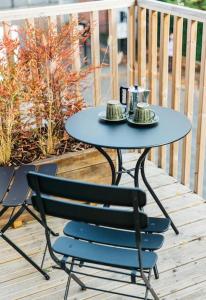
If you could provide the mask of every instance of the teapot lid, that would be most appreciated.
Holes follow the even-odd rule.
[[[142,93],[146,90],[142,87],[137,85],[133,85],[135,86],[130,86],[129,88],[129,92],[134,93]]]

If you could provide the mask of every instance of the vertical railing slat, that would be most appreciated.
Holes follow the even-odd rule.
[[[73,70],[77,72],[79,72],[81,68],[80,51],[79,45],[79,41],[78,40],[76,41],[75,42],[73,46],[74,48],[73,59]],[[78,30],[78,23],[79,25],[78,18],[78,14],[72,14],[71,17],[71,21],[74,25],[75,27],[76,25],[76,30]]]
[[[48,22],[51,26],[51,24],[56,27],[57,27],[57,17],[55,16],[51,16],[49,17],[48,18]]]
[[[128,63],[127,61],[128,73],[127,71],[128,77],[128,85],[134,85],[135,81],[135,37],[135,6],[132,6],[128,8],[128,32],[127,51],[127,57]]]
[[[9,36],[9,32],[11,23],[9,22],[2,22],[3,28],[4,37],[8,37]]]
[[[149,102],[150,104],[155,105],[157,101],[156,97],[157,97],[156,93],[157,75],[157,12],[155,11],[149,11],[149,46],[148,50],[149,68],[149,87],[150,91]],[[149,154],[149,159],[153,161],[154,161],[155,155],[154,149],[151,149],[150,153]]]
[[[91,36],[91,50],[92,64],[94,67],[94,104],[96,107],[99,103],[100,104],[101,93],[100,76],[100,48],[99,29],[99,13],[97,12],[91,12],[90,15]]]
[[[160,106],[166,107],[167,106],[168,86],[168,49],[169,35],[170,15],[161,13],[160,42],[160,65],[159,86],[159,102]],[[159,154],[158,161],[158,166],[164,169],[166,168],[166,148],[161,146],[158,150]]]
[[[174,39],[173,48],[173,52],[172,73],[172,85],[171,106],[173,110],[179,111],[180,107],[180,103],[181,83],[181,73],[182,51],[182,45],[183,23],[183,19],[179,17],[175,17],[174,20],[174,29],[173,36],[174,34],[173,41]],[[173,143],[170,147],[170,167],[169,172],[171,176],[176,177],[177,177],[178,173],[178,143]]]
[[[30,29],[28,28],[32,28],[32,34],[33,40],[36,46],[37,42],[37,41],[35,33],[35,19],[33,18],[28,18],[30,19],[25,19],[25,28]],[[38,61],[36,60],[33,61],[33,65],[30,69],[31,74],[33,78],[39,78],[39,73],[40,71],[38,65]]]
[[[115,99],[119,99],[119,94],[118,75],[118,62],[117,58],[118,56],[117,39],[117,17],[116,10],[114,9],[110,9],[109,12],[109,41],[110,61],[111,74],[112,90],[112,97]]]
[[[146,10],[147,9],[138,7],[138,85],[140,85],[144,87],[146,86]]]
[[[184,112],[192,123],[193,113],[194,91],[195,72],[196,54],[196,50],[197,28],[197,22],[192,20],[188,22],[187,35],[186,66],[185,93]],[[190,169],[191,157],[192,139],[192,135],[190,132],[185,138],[183,142],[183,149],[182,156],[183,154],[182,167],[182,183],[185,185],[189,185],[190,179]]]
[[[195,180],[194,191],[200,195],[202,194],[203,186],[204,169],[205,151],[206,129],[206,74],[206,23],[203,23],[203,31],[202,46],[201,63],[200,80],[200,84],[199,88],[200,92],[198,118],[197,136],[196,145],[196,159],[195,176]]]
[[[2,22],[3,30],[3,37],[5,38],[9,38],[10,36],[11,22]],[[6,50],[6,56],[8,64],[12,63],[13,57],[12,58],[10,54],[9,56],[8,49],[6,49]]]

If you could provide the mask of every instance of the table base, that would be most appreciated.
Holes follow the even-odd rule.
[[[177,228],[167,212],[159,199],[150,185],[146,177],[145,172],[145,163],[146,157],[149,152],[151,148],[145,148],[143,152],[138,159],[135,168],[127,169],[123,166],[122,153],[120,149],[117,149],[118,165],[118,171],[116,171],[115,166],[111,158],[108,154],[103,148],[99,147],[95,147],[107,160],[110,166],[112,175],[112,180],[111,184],[114,185],[118,185],[121,179],[123,173],[126,173],[134,179],[134,185],[135,187],[139,187],[139,181],[140,173],[142,178],[142,179],[146,187],[157,204],[165,217],[169,219],[171,223],[171,226],[176,234],[180,234]]]

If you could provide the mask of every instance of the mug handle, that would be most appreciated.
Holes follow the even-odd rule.
[[[149,110],[151,111],[152,114],[153,112],[153,115],[150,119],[150,121],[153,120],[156,114],[153,110]]]
[[[127,97],[128,87],[125,87],[121,86],[120,89],[120,103],[123,105],[127,105]],[[123,94],[124,89],[126,92],[126,96],[124,100],[123,98],[124,92]]]

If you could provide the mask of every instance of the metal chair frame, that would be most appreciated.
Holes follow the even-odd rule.
[[[8,182],[8,187],[4,187],[1,195],[2,197],[1,203],[3,207],[0,211],[0,219],[4,215],[9,208],[13,207],[12,211],[7,223],[0,229],[0,237],[6,242],[14,249],[24,258],[35,268],[48,280],[50,278],[48,274],[43,270],[43,266],[47,249],[47,244],[45,247],[41,264],[40,266],[35,263],[29,256],[10,239],[8,237],[5,233],[20,216],[26,211],[36,220],[39,222],[42,227],[44,224],[39,216],[34,213],[28,206],[32,206],[31,200],[29,197],[31,191],[26,183],[23,189],[22,198],[20,199],[16,199],[16,205],[15,203],[15,199],[11,201],[11,206],[8,202],[8,205],[6,199],[10,191],[12,186],[11,182],[15,179],[15,170],[13,167],[13,174],[12,178],[9,178]],[[47,173],[53,168],[53,175],[55,174],[57,169],[56,164],[48,164],[40,166],[40,171]],[[21,168],[30,169],[32,168],[35,169],[35,166],[31,165],[27,165],[25,166],[20,166],[17,170]],[[49,230],[54,237],[59,235],[48,227],[48,231]],[[25,176],[21,179],[26,181],[26,172]],[[15,212],[15,209],[18,207],[20,208]],[[11,168],[12,171],[12,167]]]
[[[123,296],[128,296],[137,299],[150,300],[147,293],[151,293],[153,299],[158,300],[159,298],[150,283],[151,273],[153,266],[145,269],[142,258],[143,254],[156,255],[149,252],[143,251],[141,247],[141,229],[147,226],[147,216],[139,209],[146,204],[146,194],[138,188],[121,188],[114,186],[103,186],[68,180],[60,178],[45,175],[33,172],[29,172],[27,176],[29,185],[35,193],[32,197],[32,202],[35,209],[40,212],[41,217],[44,224],[46,238],[50,254],[53,261],[58,265],[54,267],[60,269],[66,272],[68,276],[64,298],[66,300],[68,296],[71,278],[80,286],[82,290],[89,289],[110,293]],[[52,245],[50,238],[50,232],[47,227],[46,215],[49,215],[61,218],[84,222],[113,228],[134,230],[135,234],[137,255],[137,266],[135,261],[137,267],[121,266],[117,266],[117,264],[92,261],[88,258],[78,257],[75,249],[75,255],[55,248],[55,244]],[[124,294],[95,287],[87,286],[76,276],[80,274],[102,279],[106,279],[119,282],[137,284],[146,288],[144,297]],[[81,271],[74,270],[74,266],[87,267],[105,271],[110,271],[111,273],[128,275],[131,281],[122,280],[100,276],[93,274],[88,274]],[[133,210],[125,209],[121,210],[108,207],[92,206],[78,202],[75,202],[81,200],[92,202],[96,204],[106,204],[114,206],[131,206]],[[61,242],[62,237],[64,242],[71,241],[80,241],[64,236],[57,238],[56,243]],[[102,265],[116,268],[109,270],[101,267]],[[141,278],[143,283],[137,282],[136,278]],[[55,253],[62,254],[62,258],[59,258]],[[124,269],[124,272],[115,270],[118,268]],[[100,265],[100,267],[93,266],[94,263]],[[93,243],[85,243],[92,247]],[[80,263],[84,261],[83,265]]]

